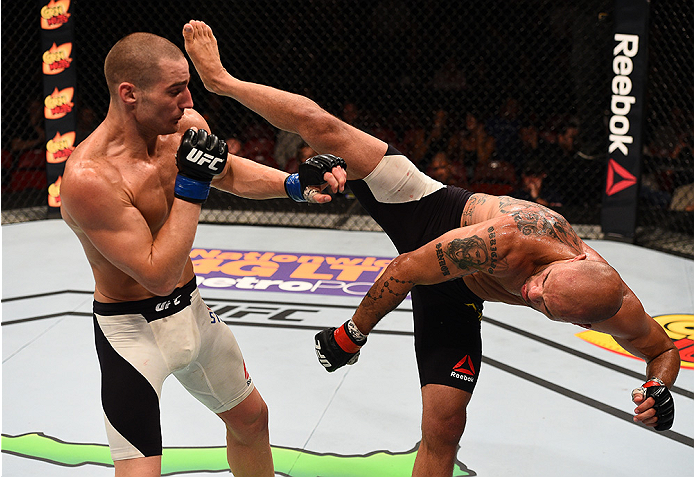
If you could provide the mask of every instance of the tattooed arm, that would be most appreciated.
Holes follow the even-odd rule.
[[[517,234],[516,224],[510,218],[505,217],[453,230],[414,251],[402,254],[393,260],[367,293],[352,318],[362,333],[369,333],[378,322],[388,313],[397,307],[415,285],[432,285],[479,272],[494,276],[509,269],[504,256],[511,243],[501,243],[498,238],[502,235],[509,241],[508,237]]]

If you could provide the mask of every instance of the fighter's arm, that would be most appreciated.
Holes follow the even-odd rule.
[[[95,165],[74,167],[69,170],[70,178],[62,182],[64,186],[61,190],[62,210],[67,222],[74,228],[78,228],[105,259],[131,277],[155,295],[166,295],[174,289],[181,277],[188,259],[198,221],[200,205],[176,199],[165,222],[154,236],[143,215],[133,202],[133,196],[119,173],[103,162]]]
[[[244,198],[255,199],[287,198],[287,192],[285,188],[285,181],[289,175],[285,172],[236,155],[228,154],[224,169],[213,177],[211,181],[211,186]],[[179,130],[181,134],[189,128],[200,129],[213,133],[204,118],[194,110],[188,109],[179,125]],[[320,203],[329,202],[332,197],[326,193],[316,193],[311,196],[311,201]],[[342,184],[337,185],[341,187],[345,184],[343,179]]]
[[[646,379],[648,384],[655,384],[654,388],[649,388],[651,392],[655,391],[658,379],[669,389],[674,383],[680,370],[680,355],[673,342],[664,330],[644,309],[642,304],[630,288],[624,283],[625,294],[622,306],[616,315],[601,323],[593,324],[592,329],[612,335],[617,343],[633,355],[643,359],[646,363]],[[634,420],[651,427],[659,426],[658,430],[668,429],[672,423],[674,407],[669,391],[660,389],[651,397],[647,397],[645,388],[641,387],[633,393],[633,399],[636,406]]]
[[[229,153],[224,170],[212,179],[211,185],[216,188],[243,197],[253,199],[265,199],[286,197],[284,186],[284,181],[288,174],[280,170]],[[187,109],[179,125],[179,131],[182,133],[190,128],[203,129],[215,135],[215,131],[211,131],[208,124],[202,115],[192,109]]]
[[[353,318],[361,332],[368,334],[379,321],[399,304],[414,286],[437,284],[478,272],[495,276],[506,271],[507,267],[504,250],[508,248],[509,244],[500,243],[500,236],[502,241],[513,235],[512,230],[515,225],[507,218],[500,218],[452,230],[414,251],[402,254],[395,258],[384,271],[369,290],[356,311]]]
[[[621,308],[615,316],[602,323],[594,324],[593,329],[611,334],[617,343],[632,354],[645,360],[647,364],[646,369],[646,378],[655,377],[661,379],[669,388],[674,384],[680,368],[680,358],[679,353],[673,342],[661,326],[646,313],[640,301],[630,289],[625,284],[626,294]]]
[[[268,86],[239,80],[228,73],[221,63],[216,40],[210,28],[202,22],[192,21],[184,26],[183,34],[187,51],[206,88],[214,93],[235,99],[264,118],[278,128],[299,134],[313,149],[320,153],[329,153],[343,158],[347,161],[349,178],[363,178],[383,156],[388,146],[382,141],[339,120],[308,98]],[[326,177],[332,187],[334,178]]]
[[[504,236],[504,229],[514,226],[503,219],[498,219],[453,230],[412,252],[401,254],[392,261],[368,291],[351,319],[338,328],[331,328],[318,332],[315,337],[315,348],[320,363],[330,372],[356,362],[359,356],[361,347],[366,343],[368,334],[381,319],[401,302],[415,285],[432,285],[479,272],[493,275],[505,267],[506,263],[497,252],[497,234]]]
[[[664,330],[651,316],[647,314],[641,302],[635,294],[627,285],[623,282],[624,294],[622,306],[618,312],[611,318],[603,322],[591,325],[593,330],[610,334],[625,349],[634,355],[645,360],[647,364],[646,378],[656,377],[660,379],[668,386],[672,386],[678,374],[680,366],[679,352],[672,341]],[[601,255],[587,244],[583,243],[582,245],[589,259],[607,262]]]
[[[622,347],[634,355],[646,360],[646,383],[632,392],[632,399],[637,406],[635,410],[634,421],[661,430],[666,430],[671,427],[674,417],[674,402],[668,388],[672,387],[680,369],[680,354],[661,326],[646,313],[638,299],[630,289],[625,285],[627,292],[621,309],[615,316],[604,322],[594,325],[594,329],[611,334]]]

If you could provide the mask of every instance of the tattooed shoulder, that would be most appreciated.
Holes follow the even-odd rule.
[[[516,210],[544,208],[544,207],[536,203],[514,198],[507,196],[499,196],[499,211],[503,214],[507,214]]]
[[[513,218],[519,231],[524,235],[547,236],[557,241],[570,247],[578,253],[582,252],[581,241],[577,234],[563,216],[543,206],[526,203],[529,205],[518,208],[514,207],[512,211],[506,212]]]

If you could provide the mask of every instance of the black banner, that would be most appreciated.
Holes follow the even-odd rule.
[[[614,21],[614,32],[612,48],[612,71],[607,174],[604,192],[601,223],[603,232],[609,236],[632,239],[635,231],[642,157],[642,135],[644,118],[645,87],[647,75],[647,32],[650,0],[615,0]]]
[[[76,75],[73,62],[74,30],[73,9],[69,0],[51,0],[47,3],[40,0],[39,2],[42,37],[42,55],[44,112],[46,137],[46,151],[49,216],[59,213],[60,201],[60,184],[66,160],[75,148],[76,130],[76,122],[74,106]]]

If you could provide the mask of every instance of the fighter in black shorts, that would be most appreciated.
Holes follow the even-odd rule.
[[[483,299],[530,307],[557,321],[585,324],[613,336],[624,347],[647,361],[648,381],[635,392],[635,421],[663,430],[673,425],[674,407],[667,387],[673,385],[679,369],[679,352],[662,328],[646,313],[638,299],[609,264],[580,239],[562,216],[537,204],[447,187],[419,172],[412,163],[381,140],[340,121],[309,98],[233,77],[221,63],[217,42],[210,28],[202,22],[192,21],[183,27],[186,49],[207,90],[233,98],[281,129],[299,134],[316,152],[342,157],[347,163],[347,179],[362,204],[384,229],[400,252],[370,289],[350,321],[338,328],[319,332],[316,345],[321,363],[329,370],[354,362],[367,335],[384,315],[397,306],[411,290],[414,304],[416,345],[422,385],[422,438],[413,467],[413,476],[450,477],[466,421],[467,408],[480,366],[480,319]],[[581,293],[566,285],[581,283]]]
[[[451,230],[460,227],[462,212],[472,192],[453,186],[445,186],[418,171],[407,158],[390,145],[384,159],[374,171],[363,180],[348,181],[349,186],[362,205],[385,231],[400,253],[412,251]],[[480,322],[484,302],[471,292],[461,279],[435,285],[414,287],[411,293],[414,315],[415,347],[421,385],[440,384],[461,389],[471,393],[476,383],[481,361],[481,345]],[[400,194],[392,194],[393,180],[401,177],[411,177],[406,185],[399,184]],[[317,335],[322,342],[319,346],[326,346],[326,331]]]

